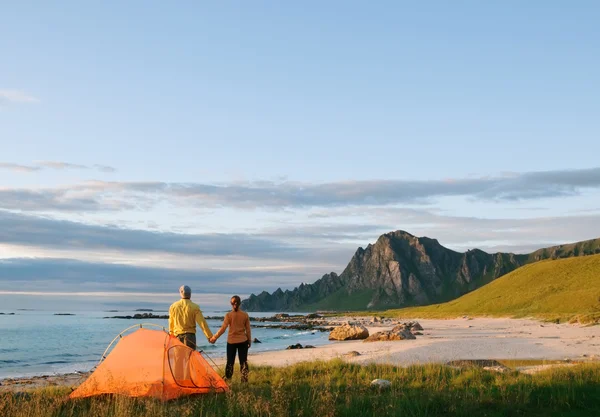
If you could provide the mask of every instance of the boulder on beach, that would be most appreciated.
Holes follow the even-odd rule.
[[[378,332],[374,334],[369,336],[364,342],[389,341],[406,340],[417,339],[407,328],[403,328],[396,331],[392,330],[393,331],[386,331]]]
[[[344,324],[333,329],[329,336],[329,340],[336,340],[340,341],[349,340],[360,340],[365,339],[369,336],[369,332],[367,328],[361,325]]]
[[[345,354],[345,356],[352,357],[360,356],[361,354],[357,351],[350,351]]]
[[[253,343],[262,343],[259,339],[255,338],[254,338],[252,342]]]
[[[421,331],[425,330],[423,328],[418,322],[414,321],[409,321],[411,322],[407,322],[396,325],[392,330],[392,332],[398,332],[403,330],[407,330],[413,332],[417,331]]]

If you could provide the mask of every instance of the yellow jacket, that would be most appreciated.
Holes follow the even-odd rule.
[[[176,336],[185,333],[196,333],[196,322],[200,327],[208,340],[213,336],[213,335],[200,309],[200,307],[189,299],[182,299],[170,305],[169,314],[169,333]]]

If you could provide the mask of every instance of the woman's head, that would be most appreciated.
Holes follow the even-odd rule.
[[[239,309],[241,304],[241,300],[239,296],[238,295],[234,295],[231,299],[230,301],[232,308],[233,311],[238,311]]]

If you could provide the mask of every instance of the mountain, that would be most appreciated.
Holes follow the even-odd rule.
[[[375,244],[370,244],[364,249],[359,247],[341,275],[331,272],[312,284],[303,284],[291,291],[278,289],[271,294],[265,291],[257,295],[253,294],[241,304],[247,311],[303,311],[319,309],[343,310],[380,309],[439,303],[451,300],[480,287],[524,265],[540,260],[573,257],[600,253],[600,239],[540,249],[530,254],[495,253],[490,254],[476,248],[462,253],[445,248],[437,240],[426,237],[416,237],[404,231],[398,230],[380,236]]]
[[[384,314],[397,315],[403,317],[447,317],[467,315],[520,316],[544,316],[548,318],[569,319],[577,318],[580,322],[594,322],[600,320],[600,254],[567,259],[545,260],[532,263],[519,268],[485,286],[454,300],[441,304],[388,311]]]

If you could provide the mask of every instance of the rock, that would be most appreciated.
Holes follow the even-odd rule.
[[[371,319],[371,323],[380,323],[382,322],[382,318],[377,316],[373,316]]]
[[[361,354],[357,351],[351,351],[347,353],[346,352],[345,356],[352,357],[360,356]]]
[[[253,343],[262,343],[261,341],[256,338],[254,338],[252,342]]]
[[[393,329],[390,331],[395,333],[397,332],[401,332],[406,330],[410,330],[410,327],[406,324],[408,323],[405,323],[394,326]]]
[[[398,331],[387,331],[379,332],[369,336],[364,342],[387,341],[407,340],[416,339],[416,337],[407,329],[403,329]]]
[[[510,369],[498,361],[494,360],[478,359],[480,360],[458,360],[447,362],[446,365],[456,368],[463,369],[468,369],[479,368],[490,371],[503,373],[512,371]]]
[[[414,321],[415,322],[410,322],[409,324],[412,330],[415,330],[420,331],[424,330],[423,328],[418,322]]]
[[[423,333],[418,331],[414,332],[411,333],[415,336],[419,335],[423,335]]]
[[[104,319],[113,319],[111,318],[118,319],[168,319],[170,315],[156,315],[152,313],[143,313],[141,314],[135,314],[132,316],[129,315],[125,316],[120,316],[104,317]]]
[[[344,324],[333,329],[329,336],[329,340],[358,340],[365,339],[370,336],[367,328],[361,325],[356,325]]]
[[[290,345],[286,348],[287,350],[294,349],[306,349],[315,348],[315,346],[310,345],[306,345],[304,346],[299,343],[298,343],[294,345]]]
[[[307,315],[306,316],[307,319],[312,319],[321,318],[322,316],[316,313],[311,313]]]
[[[279,313],[278,315],[277,313],[274,317],[278,319],[286,318],[290,317],[290,315],[285,313]]]
[[[381,379],[376,379],[372,381],[370,385],[373,387],[375,387],[381,389],[386,389],[391,387],[391,382],[387,380]]]

